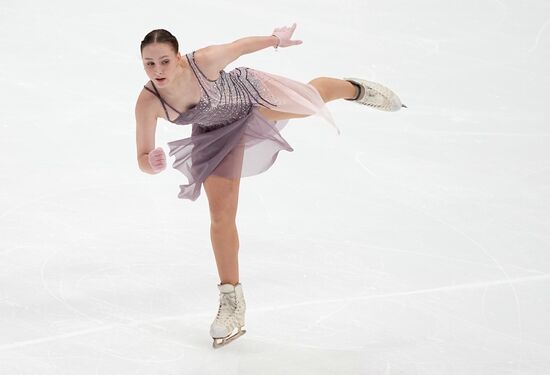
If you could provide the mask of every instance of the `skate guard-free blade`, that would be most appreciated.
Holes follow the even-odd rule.
[[[246,333],[246,329],[242,328],[244,329],[237,329],[236,332],[235,332],[224,338],[214,338],[213,341],[213,348],[216,349],[223,347],[227,345],[238,338]]]

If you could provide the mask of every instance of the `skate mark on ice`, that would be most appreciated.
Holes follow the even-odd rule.
[[[513,294],[515,303],[517,320],[519,331],[520,343],[520,347],[523,348],[522,342],[523,338],[523,320],[521,314],[519,299],[517,292],[512,281],[513,280],[532,280],[528,278],[512,279],[502,264],[498,260],[497,258],[490,254],[488,250],[478,241],[454,225],[439,217],[430,213],[423,209],[404,202],[399,202],[383,190],[382,194],[386,195],[387,198],[412,210],[420,213],[431,218],[436,221],[449,228],[460,236],[466,239],[482,252],[488,259],[489,258],[506,279],[502,281],[502,283],[509,286]],[[387,181],[384,178],[374,177],[380,185],[393,185],[403,188],[405,187],[403,185]],[[366,164],[361,161],[358,164],[371,175],[373,175],[371,171],[366,168]],[[520,356],[520,363],[524,357],[524,353],[522,349]],[[544,278],[548,278],[548,276],[535,276],[535,278],[541,277]],[[482,283],[483,286],[492,285],[486,283]],[[478,288],[480,284],[476,283]],[[505,283],[507,279],[509,283]]]
[[[172,316],[166,316],[148,320],[134,320],[129,323],[107,324],[100,326],[66,333],[57,335],[52,335],[40,338],[26,340],[4,345],[0,345],[0,352],[7,351],[23,347],[42,344],[75,337],[98,333],[121,328],[132,328],[142,326],[158,327],[152,324],[166,322],[181,321],[187,318],[193,318],[197,317],[204,318],[212,316],[210,312],[200,312],[202,313],[188,314],[183,314]],[[197,346],[186,344],[182,341],[173,343],[193,349]],[[163,339],[167,342],[173,342],[169,340]],[[163,327],[162,330],[167,331]]]
[[[541,37],[550,23],[550,18],[548,18],[544,24],[541,27],[538,32],[533,45],[528,51],[528,53],[533,53],[538,47],[540,40]]]
[[[536,276],[531,276],[482,282],[468,283],[430,288],[399,292],[396,292],[363,296],[316,300],[270,307],[254,309],[253,311],[273,311],[321,304],[338,303],[343,303],[357,301],[363,301],[389,298],[406,296],[430,294],[442,292],[457,291],[461,291],[471,289],[477,289],[498,286],[505,286],[515,284],[545,282],[550,280],[550,275],[540,275]]]
[[[58,250],[52,254],[43,262],[41,270],[41,281],[44,288],[53,298],[60,302],[70,310],[96,323],[104,325],[105,321],[91,315],[83,310],[72,305],[65,299],[56,293],[49,287],[48,282],[44,276],[47,265],[61,250]],[[105,271],[122,269],[131,272],[132,268],[143,266],[154,267],[173,266],[173,263],[142,263],[138,262],[124,265],[111,264],[94,270],[84,274],[78,279],[74,285],[77,291],[81,291],[80,286],[85,279],[95,275],[102,275]],[[142,320],[133,319],[126,314],[119,314],[111,313],[106,317],[117,319],[123,323],[147,325],[151,328],[162,331],[166,330],[164,327],[148,323]],[[145,278],[139,279],[140,284],[173,296],[177,298],[179,295],[168,288],[160,288],[154,283]],[[104,299],[97,298],[86,293],[87,298],[92,301],[96,301],[104,306],[109,306],[119,308],[119,306]],[[62,289],[64,284],[62,280],[59,281],[59,289]],[[115,285],[111,282],[111,285],[114,289]],[[189,266],[190,262],[185,265]],[[109,279],[112,280],[108,274]]]
[[[356,247],[363,248],[367,250],[372,249],[380,250],[388,252],[393,252],[410,254],[416,256],[420,256],[433,259],[440,260],[462,264],[466,264],[473,265],[479,267],[488,268],[493,269],[495,266],[491,264],[477,262],[475,261],[462,259],[444,255],[440,255],[405,249],[399,248],[379,246],[380,245],[367,245],[360,243],[356,243]],[[518,266],[514,266],[515,269],[531,273],[535,273],[537,274],[532,276],[541,276],[543,275],[550,276],[550,274],[540,270],[527,268]],[[536,236],[534,233],[533,235],[535,238]]]
[[[63,202],[66,198],[67,194],[89,190],[99,189],[103,189],[109,187],[115,187],[127,185],[131,186],[134,185],[143,185],[143,183],[129,182],[123,182],[119,183],[99,184],[94,184],[86,185],[74,188],[61,191],[57,191],[52,193],[46,193],[39,196],[33,199],[27,200],[23,203],[9,208],[2,212],[0,212],[0,219],[1,219],[13,213],[15,213],[28,206],[30,206],[34,208],[36,203],[41,203],[47,200],[52,200],[52,198],[56,198],[57,201]]]

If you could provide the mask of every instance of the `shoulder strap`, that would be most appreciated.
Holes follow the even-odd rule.
[[[186,56],[190,65],[197,76],[197,71],[206,81],[211,82],[216,82],[216,80],[212,80],[207,77],[202,71],[196,62],[195,57],[195,52],[197,51],[191,51],[193,52],[187,54]]]
[[[170,107],[172,110],[179,114],[180,114],[180,112],[174,108],[163,99],[158,91],[158,90],[152,81],[150,81],[154,89],[154,91],[145,85],[144,88],[156,96],[160,101],[162,105],[166,115],[167,118],[170,122],[170,117],[167,110],[166,106]]]

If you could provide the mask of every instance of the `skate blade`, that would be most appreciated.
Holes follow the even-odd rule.
[[[216,349],[223,347],[227,345],[238,338],[246,333],[246,329],[240,329],[235,333],[227,337],[223,338],[214,338],[213,341],[213,348]]]

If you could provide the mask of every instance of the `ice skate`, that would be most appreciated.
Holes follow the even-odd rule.
[[[218,285],[220,293],[220,300],[218,312],[216,317],[210,328],[210,333],[213,339],[213,347],[216,348],[222,347],[228,344],[247,332],[244,327],[245,323],[245,315],[246,305],[242,289],[242,285],[240,283],[235,286],[228,284]]]
[[[355,101],[360,104],[384,111],[391,111],[389,112],[397,111],[406,106],[402,104],[398,96],[390,89],[378,83],[368,81],[356,78],[343,78],[350,82],[359,89],[359,91],[356,97],[352,99],[347,99],[345,100]]]

